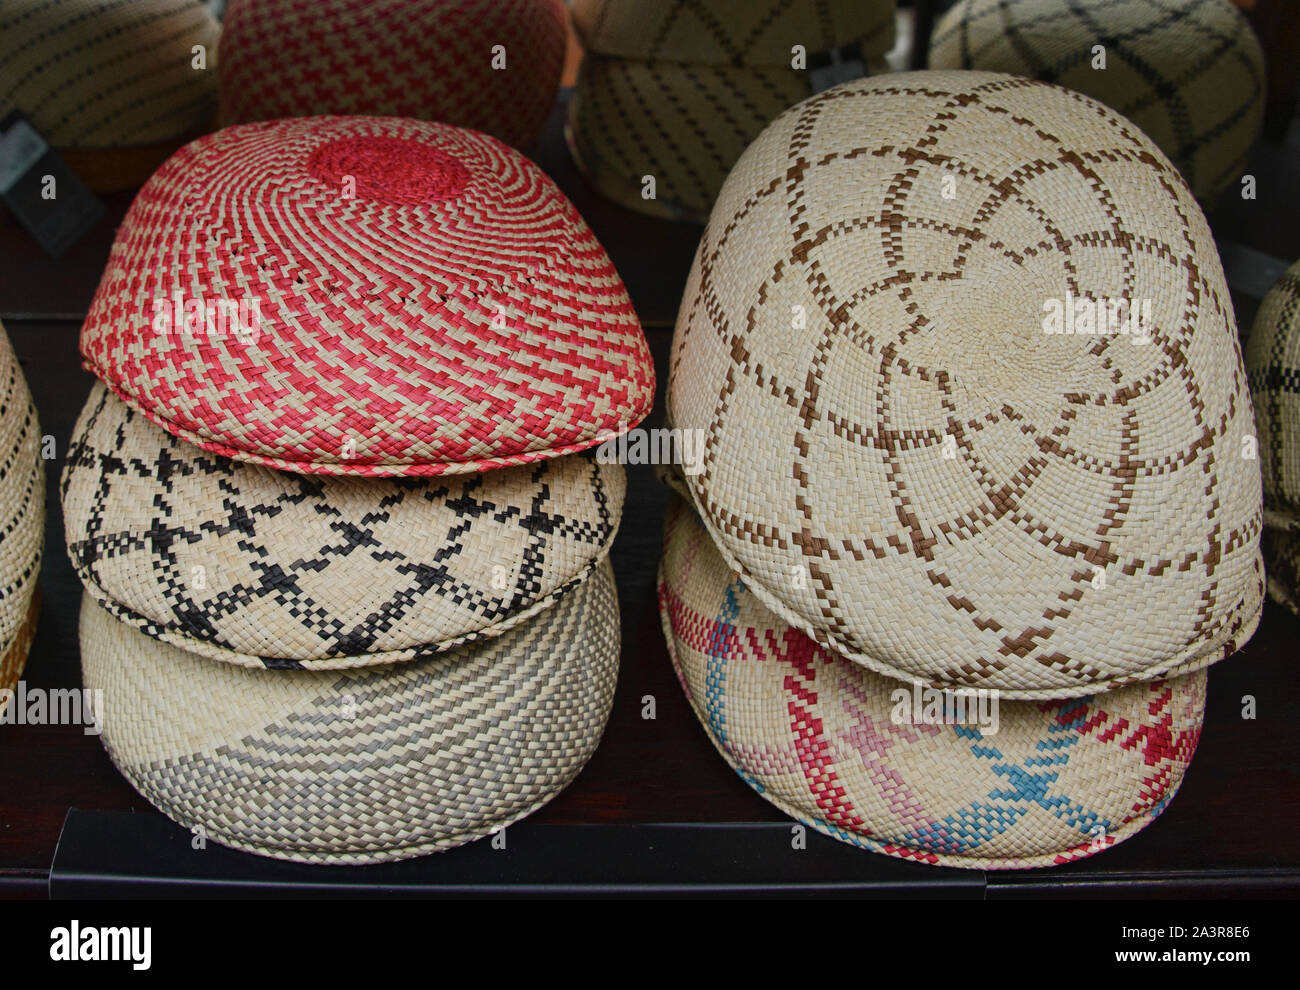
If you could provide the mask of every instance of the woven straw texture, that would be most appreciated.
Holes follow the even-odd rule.
[[[444,125],[398,119],[317,117],[227,128],[182,148],[144,185],[123,222],[81,334],[86,365],[122,398],[176,436],[225,456],[295,472],[378,476],[470,473],[584,450],[626,430],[650,410],[654,364],[619,274],[572,204],[536,166],[492,137]]]
[[[631,209],[675,219],[703,222],[732,164],[777,114],[814,92],[808,72],[791,68],[793,45],[804,45],[810,67],[825,53],[856,45],[847,58],[861,59],[865,73],[885,71],[884,55],[894,44],[894,5],[892,0],[820,3],[798,0],[652,2],[626,1],[578,3],[573,6],[574,22],[587,50],[571,105],[567,135],[575,161],[602,194]],[[642,181],[647,174],[655,177],[655,199],[642,198]]]
[[[45,505],[45,466],[40,454],[41,433],[35,408],[22,371],[5,330],[0,323],[0,689],[11,687],[21,674],[34,629],[36,614],[35,599],[44,539]]]
[[[196,655],[251,667],[340,669],[416,659],[501,634],[551,605],[590,573],[609,552],[622,512],[626,476],[621,465],[601,465],[588,453],[477,475],[438,479],[365,479],[300,476],[249,465],[205,453],[159,430],[97,384],[73,433],[61,487],[69,556],[91,596],[120,621]]]
[[[433,660],[344,673],[258,671],[207,662],[141,635],[84,599],[80,625],[85,686],[104,690],[103,741],[116,766],[141,793],[172,819],[230,847],[283,859],[329,864],[359,864],[403,859],[464,844],[518,820],[549,801],[575,777],[599,742],[610,709],[617,675],[619,626],[612,572],[608,564],[545,613],[501,638]]]
[[[1227,0],[962,0],[937,23],[928,56],[931,69],[975,69],[1010,72],[1056,83],[1086,94],[1112,107],[1147,133],[1181,171],[1195,194],[1208,204],[1239,178],[1246,165],[1246,156],[1262,125],[1265,82],[1264,55],[1244,15]],[[1094,47],[1100,43],[1105,49],[1105,69],[1093,69]]]
[[[878,60],[893,46],[894,0],[573,0],[571,11],[574,25],[586,52],[626,59],[662,59],[673,62],[743,67],[790,68],[793,45],[802,45],[808,54],[832,49],[858,41],[867,55]]]
[[[29,650],[35,634],[40,608],[40,596],[38,590],[32,597],[28,605],[26,616],[13,638],[0,654],[0,715],[2,715],[10,703],[11,697],[2,692],[15,690],[24,670]]]
[[[1135,834],[1164,810],[1180,784],[1199,739],[1205,697],[1205,671],[1073,700],[999,701],[996,732],[963,718],[939,724],[893,718],[898,711],[912,712],[911,699],[899,710],[894,692],[912,693],[911,685],[876,675],[820,647],[767,610],[726,565],[693,512],[676,496],[669,511],[659,589],[661,613],[673,662],[694,710],[728,764],[766,800],[821,832],[869,850],[929,864],[986,869],[1024,868],[1065,863],[1105,849]]]
[[[994,687],[1015,698],[1062,698],[1197,669],[1232,653],[1255,630],[1263,597],[1259,541],[1262,513],[1258,462],[1241,456],[1254,422],[1223,272],[1203,215],[1167,161],[1137,130],[1089,98],[1027,79],[984,73],[897,73],[837,86],[787,112],[747,151],[728,179],[697,253],[673,339],[667,405],[674,427],[704,430],[702,472],[686,479],[720,548],[760,601],[810,636],[880,673],[946,687]],[[1131,301],[1142,334],[1047,333],[1044,313],[1066,298]]]
[[[1264,543],[1269,596],[1300,614],[1300,262],[1295,263],[1266,296],[1257,313],[1246,347],[1245,362],[1254,404],[1265,507]]]
[[[559,0],[230,0],[224,20],[220,84],[223,124],[322,114],[395,116],[441,121],[485,132],[524,150],[535,142],[557,95],[566,49],[565,12]],[[504,46],[505,68],[493,69],[494,46]]]
[[[117,148],[155,143],[197,134],[212,125],[217,109],[215,58],[220,27],[200,0],[6,0],[0,7],[0,119],[13,109],[21,110],[55,148]],[[194,45],[206,46],[207,69],[192,68]]]

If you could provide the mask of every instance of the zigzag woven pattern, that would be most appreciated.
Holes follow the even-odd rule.
[[[220,27],[200,0],[6,0],[0,8],[0,119],[13,109],[20,109],[54,147],[86,149],[147,145],[195,134],[211,126],[217,110],[216,50]],[[205,46],[207,69],[192,67],[195,45]]]
[[[1243,13],[1227,0],[962,0],[937,23],[931,45],[928,65],[933,69],[975,69],[1015,73],[1066,86],[1109,105],[1141,128],[1174,161],[1199,199],[1211,204],[1245,169],[1247,152],[1259,133],[1263,117],[1265,78],[1263,51]],[[1097,44],[1105,47],[1105,69],[1092,67]]]
[[[963,868],[1008,869],[1062,864],[1104,850],[1136,833],[1162,812],[1177,790],[1199,739],[1205,696],[1205,671],[1071,700],[1000,701],[996,733],[964,717],[935,725],[923,720],[895,721],[896,712],[912,712],[911,701],[898,710],[895,692],[910,695],[911,685],[876,675],[824,649],[768,611],[730,570],[692,511],[676,496],[669,511],[659,588],[661,615],[675,667],[694,710],[724,758],[751,787],[783,811],[836,839],[903,859]]]
[[[297,116],[370,114],[441,121],[486,132],[520,149],[533,145],[556,99],[566,48],[565,10],[559,0],[232,0],[225,15],[220,80],[222,122],[228,124]],[[495,46],[504,48],[505,68],[492,68]]]
[[[330,864],[360,864],[403,859],[463,844],[504,827],[548,802],[576,776],[598,744],[612,703],[618,663],[619,620],[612,573],[607,561],[587,580],[540,616],[497,639],[430,660],[345,673],[258,671],[203,660],[142,635],[83,598],[81,645],[86,687],[104,690],[103,742],[119,769],[153,804],[174,820],[228,846],[281,859]]]
[[[1254,404],[1265,505],[1265,527],[1264,542],[1269,595],[1300,615],[1300,262],[1295,263],[1262,300],[1247,342],[1245,363]]]
[[[0,323],[0,690],[13,688],[23,669],[36,622],[36,595],[44,538],[45,508],[45,466],[40,454],[41,433],[34,404],[4,326]]]
[[[672,346],[667,406],[674,427],[704,431],[702,471],[686,480],[720,549],[764,604],[811,637],[879,673],[949,687],[993,687],[1014,698],[1062,698],[1197,669],[1233,653],[1258,624],[1263,595],[1259,461],[1243,456],[1255,427],[1227,288],[1208,225],[1187,188],[1149,139],[1096,101],[1047,84],[994,73],[894,73],[837,86],[785,112],[737,162],[712,214],[687,285]]]
[[[673,62],[753,68],[790,68],[793,45],[801,45],[809,53],[833,49],[855,41],[875,60],[893,46],[895,5],[893,0],[574,0],[571,8],[574,25],[586,52],[626,59],[661,59]]]
[[[224,456],[302,473],[386,476],[476,472],[581,451],[626,430],[650,411],[654,365],[618,272],[574,207],[536,166],[492,137],[444,125],[392,118],[321,117],[228,127],[179,150],[142,189],[123,222],[81,334],[86,365],[122,398],[175,436]]]
[[[624,467],[597,464],[591,452],[478,475],[384,480],[302,476],[236,462],[192,448],[149,423],[97,383],[73,433],[61,486],[69,556],[88,593],[116,619],[193,655],[251,667],[339,669],[418,659],[500,634],[540,613],[589,576],[609,551],[621,517],[625,488]]]

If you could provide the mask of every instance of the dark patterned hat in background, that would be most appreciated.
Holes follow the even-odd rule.
[[[559,0],[232,0],[225,13],[220,87],[223,124],[315,115],[381,115],[440,121],[485,132],[525,151],[535,143],[556,99],[566,50],[565,11]]]
[[[1258,451],[1263,479],[1265,532],[1264,539],[1268,592],[1274,600],[1300,615],[1300,263],[1294,264],[1265,297],[1257,314],[1246,346],[1245,359],[1258,429]]]
[[[178,145],[214,127],[217,109],[216,50],[220,27],[200,0],[6,0],[0,7],[0,119],[16,108],[96,191],[109,192],[138,186]],[[202,46],[203,68],[196,68],[195,46]]]
[[[626,482],[622,465],[598,465],[590,452],[481,474],[428,478],[370,479],[298,475],[233,461],[184,443],[151,424],[97,383],[73,433],[64,471],[62,496],[69,555],[90,596],[114,617],[164,642],[202,657],[257,668],[326,669],[378,665],[415,659],[497,636],[544,610],[585,579],[608,553],[621,516]]]
[[[975,69],[1015,73],[1066,86],[1107,104],[1141,128],[1180,170],[1197,197],[1208,206],[1243,174],[1249,148],[1259,134],[1263,119],[1265,78],[1263,51],[1244,15],[1228,0],[960,0],[936,25],[929,55],[930,69]],[[1104,68],[1094,67],[1097,45],[1104,47]]]
[[[694,512],[676,496],[667,518],[659,587],[661,614],[671,656],[687,697],[720,753],[750,786],[791,816],[835,838],[875,852],[934,865],[982,869],[1015,869],[1062,864],[1106,849],[1140,831],[1165,809],[1181,782],[1199,740],[1205,701],[1205,671],[1075,699],[1001,702],[982,726],[967,717],[940,724],[896,720],[899,690],[910,696],[910,684],[878,675],[813,642],[764,607],[723,560]]]
[[[0,692],[12,691],[21,676],[35,630],[39,608],[37,589],[44,537],[45,507],[45,469],[40,450],[41,434],[30,392],[4,327],[0,323]],[[0,693],[0,713],[8,706],[8,696]]]
[[[398,860],[451,848],[498,831],[547,803],[577,775],[599,742],[613,699],[619,652],[618,605],[609,562],[544,613],[496,638],[434,658],[351,671],[309,672],[262,671],[206,661],[142,634],[84,598],[80,623],[85,687],[104,691],[103,743],[120,771],[150,801],[179,824],[229,847],[281,859],[341,866]]]
[[[635,311],[607,254],[569,200],[530,160],[490,136],[448,125],[384,117],[318,117],[231,126],[180,149],[140,191],[120,227],[80,338],[86,365],[126,402],[178,437],[223,456],[302,473],[380,476],[470,473],[583,451],[628,430],[650,411],[654,387],[653,364]]]
[[[914,72],[850,81],[791,107],[745,152],[728,177],[695,256],[670,353],[667,414],[674,427],[702,434],[701,470],[675,482],[698,510],[702,531],[683,508],[670,518],[660,597],[668,637],[692,704],[727,760],[768,799],[830,835],[869,849],[928,862],[999,868],[1047,865],[1094,853],[1136,832],[1163,809],[1184,773],[1200,732],[1207,666],[1235,652],[1252,635],[1262,611],[1261,498],[1251,402],[1223,271],[1203,213],[1172,165],[1140,130],[1087,96],[1022,77],[976,72]],[[967,718],[910,718],[894,710],[896,691],[1001,705],[1001,728],[995,737]]]
[[[575,0],[570,12],[586,53],[570,109],[567,136],[575,161],[603,194],[627,207],[655,215],[703,222],[730,168],[747,145],[784,109],[833,82],[885,70],[884,54],[894,45],[894,0],[726,0],[717,3],[706,0]],[[643,176],[655,178],[655,199],[643,198]],[[795,46],[802,46],[804,68],[795,68]]]

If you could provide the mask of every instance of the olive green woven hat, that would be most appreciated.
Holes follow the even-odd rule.
[[[929,51],[930,69],[971,69],[1010,72],[1060,84],[1093,97],[1135,122],[1180,169],[1196,196],[1208,205],[1241,177],[1249,149],[1259,133],[1263,118],[1265,78],[1263,51],[1244,15],[1228,0],[961,0],[937,23]]]
[[[45,468],[40,453],[41,435],[34,404],[6,331],[0,323],[0,712],[4,711],[11,697],[6,693],[13,690],[22,673],[35,630],[39,606],[37,587],[44,537],[45,505]]]
[[[1245,358],[1254,404],[1265,506],[1265,531],[1264,538],[1268,592],[1273,599],[1300,615],[1300,262],[1292,266],[1265,297],[1257,314],[1246,347]]]
[[[652,215],[703,222],[732,164],[766,124],[784,109],[833,82],[885,70],[884,54],[894,45],[894,0],[576,0],[570,11],[586,53],[570,108],[567,136],[576,163],[602,193],[622,205]],[[653,198],[648,198],[647,177],[654,179]]]

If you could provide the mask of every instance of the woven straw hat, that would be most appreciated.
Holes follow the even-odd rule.
[[[743,155],[726,183],[697,252],[673,339],[667,405],[674,427],[703,431],[702,470],[686,480],[723,555],[764,605],[811,637],[877,672],[945,687],[995,687],[1011,698],[1062,698],[1191,671],[1229,655],[1254,632],[1262,604],[1259,462],[1242,455],[1255,428],[1227,289],[1208,226],[1186,187],[1147,137],[1087,96],[998,73],[903,73],[846,83],[790,109]],[[1091,333],[1079,300],[1106,307],[1105,334]]]
[[[112,759],[127,779],[166,815],[227,846],[276,858],[326,864],[360,864],[402,859],[464,844],[520,819],[549,801],[575,777],[597,746],[612,703],[618,663],[619,616],[611,569],[607,561],[552,608],[499,638],[432,659],[349,672],[260,671],[209,662],[147,637],[83,598],[81,641],[85,687],[103,690],[102,738]]]
[[[1246,345],[1245,361],[1254,404],[1265,505],[1265,545],[1269,595],[1300,615],[1300,262],[1295,263],[1268,293],[1258,312]]]
[[[225,16],[220,81],[222,119],[225,124],[323,114],[367,114],[436,120],[484,131],[520,149],[534,144],[555,101],[566,51],[565,12],[560,0],[230,0]],[[504,68],[493,68],[494,54],[505,59]]]
[[[592,452],[475,475],[433,479],[367,479],[301,476],[237,462],[188,446],[151,424],[97,383],[74,431],[61,485],[69,556],[90,596],[120,621],[194,655],[249,667],[339,669],[417,659],[501,634],[547,608],[591,573],[608,553],[620,520],[626,484],[623,466],[597,464]]]
[[[703,222],[732,164],[769,121],[789,106],[814,92],[813,71],[835,59],[859,74],[885,71],[884,53],[894,45],[894,0],[758,0],[668,2],[661,0],[578,0],[571,7],[575,26],[587,52],[571,104],[567,136],[575,161],[601,192],[622,205],[654,215]],[[644,175],[655,176],[655,199],[642,198]],[[793,69],[795,45],[803,45],[808,69]]]
[[[40,454],[41,433],[30,393],[4,327],[0,323],[0,692],[13,689],[22,673],[34,633],[39,607],[37,587],[44,536],[45,502],[45,469]],[[0,713],[7,707],[8,695],[0,695]]]
[[[470,473],[585,450],[628,429],[650,410],[654,368],[637,318],[618,273],[575,208],[535,165],[492,137],[445,125],[392,118],[319,117],[229,127],[180,149],[144,186],[124,219],[81,334],[86,365],[123,399],[177,437],[224,456],[294,472],[380,476]]]
[[[1227,0],[961,0],[937,23],[928,56],[930,69],[981,69],[1021,74],[1069,87],[1107,104],[1137,124],[1176,164],[1197,196],[1208,204],[1241,176],[1249,148],[1259,133],[1263,118],[1265,77],[1263,52],[1244,15]],[[1094,68],[1097,44],[1105,47],[1105,68]]]
[[[1177,790],[1198,742],[1205,700],[1205,671],[1072,700],[998,701],[996,719],[977,720],[974,706],[944,724],[917,717],[912,685],[877,675],[824,649],[767,610],[726,564],[692,510],[676,497],[668,514],[659,588],[661,614],[673,662],[693,708],[723,757],[749,785],[782,810],[834,838],[877,852],[936,865],[986,869],[1026,868],[1064,863],[1101,851],[1133,835],[1162,812]]]
[[[6,0],[0,10],[0,119],[15,108],[23,112],[43,135],[98,191],[111,191],[139,184],[178,144],[208,130],[216,120],[217,100],[215,57],[220,27],[200,0]],[[203,46],[207,68],[194,68],[194,46]]]

